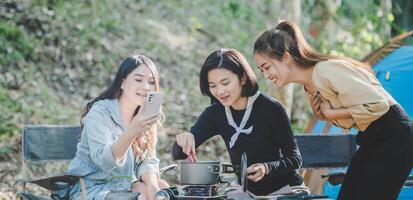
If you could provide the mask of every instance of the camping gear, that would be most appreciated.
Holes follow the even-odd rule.
[[[22,174],[25,175],[29,169],[28,164],[36,164],[49,162],[66,161],[71,159],[75,156],[77,148],[77,144],[80,134],[80,126],[52,125],[25,125],[22,132]],[[25,187],[26,183],[32,183],[51,191],[51,196],[54,195],[53,198],[58,198],[58,195],[64,195],[65,191],[63,188],[66,183],[68,187],[80,181],[84,181],[81,177],[63,174],[55,176],[37,179],[31,179],[27,177],[18,180],[17,182],[23,184],[23,191],[18,192],[18,196],[24,199],[33,198],[42,198],[25,191]]]
[[[227,164],[220,164],[220,161],[199,161],[195,162],[189,161],[180,161],[180,184],[185,185],[203,185],[218,184],[220,181],[220,173],[233,173],[235,172],[231,165]]]

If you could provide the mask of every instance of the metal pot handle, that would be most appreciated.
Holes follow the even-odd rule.
[[[230,164],[221,164],[222,169],[221,172],[224,173],[234,173],[236,172],[234,166]]]
[[[241,185],[242,187],[244,192],[248,191],[247,190],[248,183],[247,178],[247,156],[245,152],[244,152],[241,157],[241,173],[240,171]]]
[[[209,172],[212,174],[219,174],[220,172],[220,164],[211,164],[209,168]]]

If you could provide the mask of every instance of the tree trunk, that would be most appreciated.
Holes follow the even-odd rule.
[[[309,31],[312,36],[312,37],[317,38],[320,32],[324,30],[329,31],[335,31],[334,25],[332,22],[333,17],[336,15],[336,12],[339,5],[341,5],[341,0],[316,0],[312,8],[311,14],[311,18],[312,20],[309,26]],[[335,34],[326,34],[328,35],[335,36]]]
[[[397,0],[393,0],[392,3],[392,12],[395,18],[393,22],[393,24],[391,32],[393,37],[405,32],[412,30],[413,30],[413,1]],[[405,41],[409,43],[413,43],[413,37],[408,37]]]
[[[383,12],[383,16],[385,19],[389,16],[392,14],[392,0],[380,0],[380,7],[381,7]],[[383,33],[387,36],[390,36],[391,34],[391,25],[387,20],[384,20],[384,24],[383,22],[382,27],[384,29]]]

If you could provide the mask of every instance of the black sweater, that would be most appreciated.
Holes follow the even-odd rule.
[[[202,144],[207,140],[216,135],[220,135],[225,142],[231,161],[232,165],[239,167],[242,153],[246,151],[249,166],[255,163],[267,163],[269,167],[269,174],[264,177],[261,181],[256,182],[248,181],[248,190],[257,195],[266,195],[275,191],[288,184],[291,186],[296,185],[300,185],[303,181],[297,171],[302,163],[301,155],[295,142],[288,118],[284,109],[280,104],[273,99],[261,93],[254,103],[251,114],[244,128],[254,126],[252,132],[248,135],[241,133],[238,138],[233,147],[229,149],[229,143],[231,136],[235,133],[235,129],[228,124],[223,105],[218,102],[213,104],[205,109],[194,126],[192,126],[190,132],[194,135],[196,147]],[[185,159],[187,156],[182,152],[182,148],[175,142],[172,149],[172,155],[174,159]],[[231,108],[232,115],[236,124],[240,125],[245,110],[235,110]]]

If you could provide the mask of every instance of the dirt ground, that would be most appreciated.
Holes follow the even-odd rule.
[[[21,161],[20,160],[21,156],[20,151],[21,142],[19,137],[15,137],[7,139],[0,141],[0,200],[7,199],[17,199],[16,194],[19,186],[16,181],[20,172]]]

